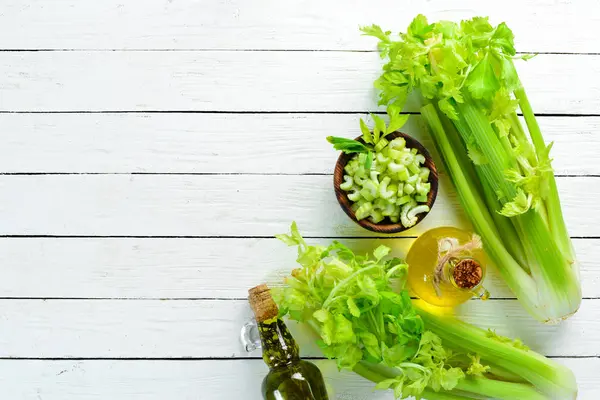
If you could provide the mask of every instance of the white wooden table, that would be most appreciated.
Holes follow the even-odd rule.
[[[359,118],[377,109],[372,82],[381,68],[373,40],[359,36],[358,25],[375,23],[397,32],[420,11],[435,18],[490,15],[495,23],[505,20],[516,34],[518,50],[542,54],[518,67],[548,141],[556,141],[553,152],[565,216],[581,262],[584,300],[579,313],[561,326],[541,326],[526,315],[503,284],[492,276],[493,299],[487,302],[471,301],[462,310],[468,320],[520,338],[534,348],[575,370],[582,399],[600,399],[600,204],[600,40],[600,4],[597,0],[410,1],[374,0],[369,1],[165,0],[3,0],[0,5],[0,170],[0,398],[9,400],[124,399],[259,399],[260,380],[267,370],[258,353],[246,354],[238,343],[239,328],[248,316],[246,289],[294,267],[294,251],[271,238],[296,220],[305,235],[320,243],[342,237],[356,247],[372,248],[376,239],[350,222],[337,205],[330,182],[336,154],[324,140],[325,135],[357,136]],[[402,256],[415,236],[432,227],[445,224],[468,227],[447,179],[443,177],[439,201],[429,217],[404,237],[385,240]],[[329,361],[316,361],[325,372],[335,400],[392,399],[391,393],[371,393],[371,384],[349,373],[338,373]],[[406,130],[434,149],[414,116]],[[299,335],[304,356],[319,357],[317,349]]]

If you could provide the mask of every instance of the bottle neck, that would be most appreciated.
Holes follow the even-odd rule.
[[[263,353],[263,360],[271,369],[290,364],[299,360],[299,347],[289,331],[283,320],[277,318],[258,323],[258,329],[262,345]]]

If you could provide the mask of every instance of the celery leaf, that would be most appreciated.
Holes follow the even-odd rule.
[[[492,98],[495,93],[500,87],[500,82],[494,71],[494,67],[492,64],[492,58],[488,52],[485,56],[477,65],[469,75],[467,80],[466,85],[472,96],[476,99],[485,99]]]

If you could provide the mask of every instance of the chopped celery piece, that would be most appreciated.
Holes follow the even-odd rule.
[[[429,184],[431,183],[425,183],[419,182],[416,187],[416,190],[418,194],[422,195],[426,195],[429,193],[431,185]]]
[[[389,142],[385,138],[381,137],[375,146],[375,151],[377,152],[381,152],[381,151],[384,147],[388,145]]]
[[[400,217],[400,220],[403,226],[407,228],[411,227],[415,224],[416,224],[417,219],[414,215],[412,216],[409,214],[410,210],[416,206],[416,202],[415,201],[411,199],[410,201],[402,206]]]
[[[430,210],[429,206],[425,205],[419,205],[417,206],[412,208],[408,211],[407,215],[409,219],[415,218],[417,214],[426,213],[430,211]]]
[[[387,147],[383,150],[386,150],[387,149],[388,151],[387,155],[390,159],[395,160],[399,158],[401,154],[401,151]]]
[[[409,172],[407,168],[403,166],[404,168],[399,170],[397,174],[398,179],[401,181],[405,181],[410,178]]]
[[[386,170],[387,166],[388,165],[381,163],[374,163],[374,167],[371,167],[376,170],[374,171],[378,173],[382,173]]]
[[[354,181],[352,177],[348,175],[345,175],[344,178],[345,183],[340,184],[340,188],[345,191],[347,191],[351,190],[354,184]]]
[[[381,163],[386,165],[390,162],[390,158],[385,156],[385,155],[381,153],[377,153],[376,159],[378,163]]]
[[[423,182],[427,182],[429,177],[430,171],[427,167],[422,167],[421,166],[419,175],[421,179]]]
[[[415,190],[415,187],[410,184],[411,183],[406,183],[404,186],[404,193],[406,193],[408,195],[412,194]]]
[[[388,165],[388,170],[392,173],[397,174],[401,171],[406,169],[406,167],[404,165],[400,164],[398,164],[392,161]]]
[[[370,201],[372,201],[376,198],[372,194],[370,190],[366,188],[364,188],[360,190],[360,194],[365,200]]]
[[[398,196],[403,196],[404,194],[404,183],[399,181],[397,191]]]
[[[382,208],[382,214],[385,216],[389,216],[393,215],[397,207],[396,206],[396,205],[390,202],[389,204],[388,202],[384,208]]]
[[[379,171],[370,171],[370,178],[373,183],[377,185],[379,184],[378,175],[379,177],[380,173]]]
[[[363,189],[364,189],[368,190],[373,198],[379,197],[378,196],[379,185],[375,182],[373,180],[369,180],[363,185]]]
[[[425,162],[426,161],[424,156],[420,154],[417,154],[415,158],[416,163],[419,164],[424,164]],[[415,173],[417,173],[416,171]]]
[[[362,205],[356,210],[355,215],[358,221],[359,220],[363,219],[369,216],[373,208],[372,203],[368,202]]]
[[[405,204],[411,201],[411,197],[409,195],[405,195],[401,197],[396,201],[396,205],[400,206],[401,205]]]
[[[428,199],[427,195],[418,195],[414,197],[417,202],[426,203]]]
[[[348,197],[351,201],[356,202],[361,199],[362,196],[360,192],[357,188],[353,188],[355,189],[351,192],[347,194]]]
[[[416,175],[420,174],[420,168],[417,162],[414,162],[408,165],[408,167],[409,171]]]
[[[390,142],[389,147],[392,149],[397,150],[401,150],[405,148],[406,143],[405,139],[401,137],[397,137]]]
[[[392,188],[392,187],[388,188],[388,185],[392,178],[385,176],[379,186],[379,194],[382,198],[387,199],[389,198],[396,193],[396,188]]]
[[[370,215],[370,217],[369,219],[374,223],[378,223],[382,221],[385,217],[383,213],[381,211],[377,210],[373,210]]]
[[[417,175],[411,175],[406,181],[405,183],[412,185],[413,187],[416,186],[419,181],[419,176]]]
[[[364,184],[367,180],[366,178],[357,174],[356,173],[353,177],[354,182],[359,185],[361,186],[365,185]]]
[[[385,199],[381,198],[377,198],[374,202],[374,208],[383,209],[386,207],[387,203],[387,202]]]
[[[400,163],[408,167],[408,166],[414,162],[415,158],[413,154],[409,152],[403,152],[400,157],[399,160]]]

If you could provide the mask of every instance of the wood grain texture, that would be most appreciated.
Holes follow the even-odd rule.
[[[240,328],[252,315],[246,300],[113,300],[0,300],[2,315],[0,322],[0,358],[172,358],[232,358],[248,356],[239,341]],[[464,320],[484,328],[496,329],[499,334],[520,338],[534,350],[549,356],[600,356],[600,343],[597,339],[600,323],[597,316],[600,311],[600,300],[583,300],[580,310],[566,322],[557,326],[542,325],[527,314],[516,300],[472,300],[459,307],[457,312]],[[303,356],[320,356],[320,351],[314,341],[314,336],[304,328],[290,322],[290,328],[298,342]],[[259,357],[261,352],[257,350],[249,355]]]
[[[0,176],[0,235],[173,236],[268,236],[287,231],[292,220],[296,221],[304,235],[321,237],[374,236],[355,224],[344,214],[335,198],[331,176],[197,175],[58,175],[10,176]],[[600,206],[596,200],[600,195],[600,177],[567,177],[557,179],[567,225],[572,236],[600,236]],[[469,228],[447,177],[441,175],[439,191],[435,206],[421,224],[399,235],[414,236],[441,224]]]
[[[295,266],[296,251],[275,239],[205,238],[197,239],[87,238],[1,238],[0,243],[0,297],[79,298],[246,298],[248,289],[260,282],[277,283]],[[594,239],[574,239],[573,243],[580,263],[583,297],[600,297],[600,271],[597,267],[600,251],[599,241]],[[370,251],[380,244],[391,246],[393,256],[405,257],[414,239],[410,238],[389,239],[342,239],[343,243],[362,253]],[[488,272],[485,285],[490,291],[493,298],[510,298],[514,297],[494,269]],[[308,239],[309,243],[327,245],[332,239]]]
[[[436,0],[426,2],[415,0],[396,2],[392,0],[358,1],[350,6],[341,1],[304,0],[291,5],[269,0],[256,0],[251,3],[243,0],[217,1],[186,0],[182,1],[142,0],[123,2],[116,0],[101,1],[85,0],[35,0],[24,3],[18,0],[5,0],[0,18],[0,47],[10,49],[34,48],[123,49],[330,49],[356,50],[374,49],[375,41],[360,36],[358,26],[376,23],[387,29],[404,31],[414,16],[423,13],[433,19],[457,19],[488,14],[494,23],[506,21],[515,33],[517,48],[522,51],[537,52],[599,52],[600,48],[595,38],[600,12],[598,1],[544,0],[489,2],[466,0],[459,3]]]
[[[0,86],[3,90],[0,100],[0,111],[236,111],[320,111],[366,112],[378,109],[373,81],[380,74],[381,62],[378,54],[370,52],[285,52],[193,51],[171,52],[152,51],[136,52],[0,52]],[[518,62],[518,71],[536,113],[595,114],[600,107],[600,55],[567,55],[543,54],[527,62]],[[415,99],[407,105],[407,111],[418,111]]]
[[[359,118],[368,118],[363,114],[89,114],[0,114],[0,125],[6,134],[1,146],[0,173],[52,172],[65,173],[251,173],[256,174],[273,172],[291,174],[314,173],[332,173],[337,154],[325,140],[328,135],[352,137],[359,133]],[[558,174],[579,175],[600,174],[600,164],[596,161],[600,150],[600,117],[538,117],[545,140],[555,142],[552,152],[553,166]],[[432,141],[422,125],[421,116],[413,115],[402,129],[421,142],[439,159]],[[438,161],[438,167],[443,170],[443,164]]]
[[[104,360],[59,360],[55,361],[27,360],[0,360],[0,385],[6,398],[24,400],[58,400],[71,399],[94,400],[128,400],[135,399],[156,400],[175,399],[179,400],[216,399],[233,399],[260,400],[260,384],[267,370],[262,360],[186,360],[182,361]],[[347,371],[339,372],[332,361],[316,359],[315,363],[323,372],[331,400],[394,400],[391,392],[373,391],[373,384]],[[558,357],[557,362],[570,368],[575,374],[579,388],[578,400],[596,400],[600,394],[597,384],[597,371],[600,366],[600,361],[596,358],[575,359]]]

